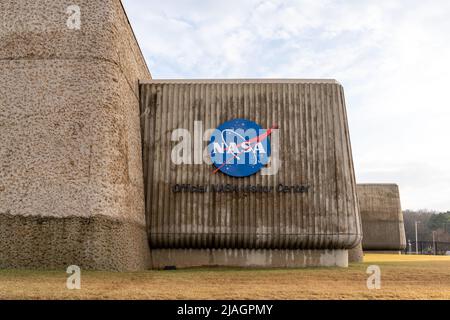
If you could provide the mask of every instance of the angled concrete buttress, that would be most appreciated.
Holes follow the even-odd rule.
[[[138,79],[147,80],[151,78],[120,1],[116,0],[80,0],[76,1],[52,0],[0,0],[0,263],[0,268],[24,268],[59,269],[74,264],[83,268],[113,270],[139,270],[149,267],[149,251],[145,225],[143,184],[139,114]]]

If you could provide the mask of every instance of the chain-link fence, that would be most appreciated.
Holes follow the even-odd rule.
[[[448,253],[450,254],[450,242],[428,241],[418,241],[417,244],[418,253],[421,254],[427,254],[432,255],[434,254],[439,255],[444,255]],[[406,254],[416,254],[416,243],[415,241],[411,241],[407,246],[404,252]]]

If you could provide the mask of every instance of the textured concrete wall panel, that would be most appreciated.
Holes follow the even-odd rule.
[[[138,95],[138,79],[147,80],[150,76],[144,60],[119,0],[107,0],[103,1],[81,0],[76,2],[69,0],[40,0],[28,1],[22,0],[16,1],[0,0],[0,15],[1,19],[0,38],[0,60],[11,60],[22,59],[33,60],[44,59],[55,60],[59,59],[90,60],[104,60],[118,65],[124,74],[136,95]],[[67,12],[67,8],[74,4],[80,7],[81,30],[67,28],[67,21],[70,16]]]
[[[149,262],[148,245],[146,241],[138,93],[138,79],[151,79],[119,0],[77,2],[81,10],[81,30],[69,30],[66,25],[66,9],[73,1],[6,1],[0,0],[1,27],[0,32],[0,158],[0,216],[9,223],[2,225],[0,249],[3,255],[1,267],[59,267],[69,262],[88,268],[128,270],[145,268]],[[63,255],[60,251],[50,254],[50,241],[59,251],[64,249],[54,242],[61,239],[67,249]],[[15,234],[22,235],[23,241],[13,241],[9,238]],[[92,225],[84,232],[77,231],[87,222]],[[43,245],[37,245],[32,241],[40,241]],[[47,256],[48,260],[36,258]]]
[[[57,219],[49,217],[23,216],[4,214],[0,216],[0,233],[2,237],[2,250],[0,250],[0,268],[28,268],[58,270],[74,264],[84,268],[100,270],[113,270],[117,271],[142,269],[143,264],[147,264],[146,257],[142,253],[148,251],[147,237],[143,225],[125,222],[98,215],[87,218],[83,217],[68,217]]]

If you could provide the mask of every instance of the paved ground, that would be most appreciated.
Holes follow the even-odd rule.
[[[201,269],[166,271],[151,271],[135,273],[82,272],[81,290],[66,290],[66,270],[41,272],[20,270],[0,270],[0,299],[450,299],[450,257],[383,255],[385,254],[366,254],[364,263],[350,265],[349,269],[331,268],[281,270]],[[366,284],[367,276],[366,271],[369,265],[378,265],[381,269],[381,290],[368,290]]]

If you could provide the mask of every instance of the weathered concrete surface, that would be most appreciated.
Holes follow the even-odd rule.
[[[348,259],[349,263],[352,263],[363,262],[364,254],[363,255],[362,243],[360,242],[356,247],[348,250]]]
[[[147,110],[144,159],[147,182],[147,214],[149,225],[150,243],[151,249],[271,249],[304,250],[349,249],[357,245],[361,239],[360,217],[357,206],[356,188],[343,90],[342,86],[334,80],[293,80],[156,80],[141,84],[141,110]],[[238,118],[246,118],[254,121],[264,128],[270,128],[275,122],[280,128],[280,155],[281,167],[277,174],[269,176],[260,173],[244,178],[235,178],[221,174],[212,174],[212,166],[206,163],[195,165],[189,164],[175,165],[171,160],[171,150],[176,143],[170,139],[174,129],[182,128],[194,133],[194,121],[202,121],[204,130],[216,128],[223,122]],[[173,193],[171,187],[176,184],[206,185],[217,184],[228,184],[241,186],[258,185],[276,188],[278,184],[289,185],[304,185],[310,188],[308,193],[285,193],[281,192],[261,193],[191,193],[187,192]]]
[[[152,268],[158,269],[162,269],[166,267],[174,267],[179,268],[212,266],[229,267],[274,268],[327,267],[348,267],[348,259],[347,250],[320,250],[258,249],[254,250],[250,249],[151,249],[152,263]]]
[[[145,227],[141,224],[128,222],[110,217],[95,215],[88,217],[65,217],[59,218],[39,216],[26,216],[2,214],[0,218],[0,232],[2,239],[2,250],[0,250],[0,268],[28,268],[54,270],[59,269],[64,269],[73,264],[81,265],[83,269],[110,270],[137,270],[142,269],[142,259],[146,256],[148,249]]]
[[[362,249],[365,251],[371,250],[380,251],[392,251],[397,252],[406,248],[406,241],[403,217],[401,207],[399,189],[396,184],[358,184],[357,188],[363,231]]]
[[[0,238],[1,267],[32,268],[58,268],[70,263],[91,269],[135,270],[147,268],[149,257],[145,228],[138,93],[138,80],[151,78],[119,0],[82,0],[75,2],[81,8],[81,30],[71,30],[65,25],[69,16],[66,11],[73,1],[54,0],[12,1],[0,0],[0,93],[0,218],[2,222]]]

